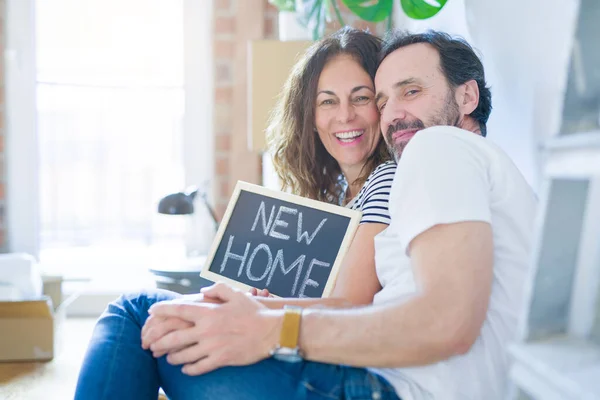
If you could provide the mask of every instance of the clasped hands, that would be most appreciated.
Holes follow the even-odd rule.
[[[142,348],[151,350],[154,357],[166,356],[167,362],[173,365],[183,365],[182,372],[188,375],[200,375],[224,366],[237,366],[253,364],[269,356],[269,352],[278,344],[281,325],[282,313],[277,310],[270,310],[250,295],[264,295],[264,292],[256,292],[246,293],[222,283],[218,283],[210,287],[202,289],[200,294],[188,295],[176,300],[160,302],[152,306],[149,311],[150,315],[142,329]]]

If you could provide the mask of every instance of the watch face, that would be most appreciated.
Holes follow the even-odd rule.
[[[272,356],[277,360],[287,362],[299,362],[303,360],[303,359],[298,348],[286,348],[282,347],[274,350]]]

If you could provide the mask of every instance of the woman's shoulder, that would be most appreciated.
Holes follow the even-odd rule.
[[[387,161],[377,166],[371,173],[363,185],[356,198],[352,208],[360,210],[368,199],[374,195],[383,195],[385,202],[387,200],[396,169],[397,164],[393,161]]]
[[[385,177],[387,181],[388,179],[393,180],[396,170],[397,165],[395,161],[390,160],[382,163],[375,168],[371,173],[365,182],[363,187],[367,187],[372,184],[380,180],[378,178]]]
[[[377,171],[393,169],[395,170],[396,166],[397,168],[397,163],[393,160],[389,160],[380,164],[374,169],[373,173],[375,173]]]
[[[388,206],[390,192],[396,169],[396,163],[393,161],[387,161],[377,166],[369,176],[356,198],[352,208],[362,212],[361,224],[366,223],[380,223],[389,225],[390,221]]]

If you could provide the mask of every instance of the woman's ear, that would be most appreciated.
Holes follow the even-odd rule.
[[[475,80],[470,80],[461,85],[458,90],[459,99],[457,101],[460,110],[462,115],[469,115],[477,108],[479,101],[479,91],[477,83]]]

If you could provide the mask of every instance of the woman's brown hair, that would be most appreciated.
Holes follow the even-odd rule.
[[[343,202],[344,188],[341,169],[336,161],[326,150],[316,132],[315,121],[315,106],[319,76],[328,61],[339,54],[351,55],[364,69],[373,81],[376,72],[378,55],[381,47],[381,40],[368,32],[352,28],[346,27],[319,41],[312,45],[294,67],[282,91],[277,105],[272,114],[267,132],[267,138],[272,155],[275,169],[283,184],[283,189],[290,189],[292,193],[330,203],[339,204]],[[377,147],[367,160],[358,179],[350,184],[363,184],[371,172],[381,163],[392,158],[383,141],[380,137]]]

